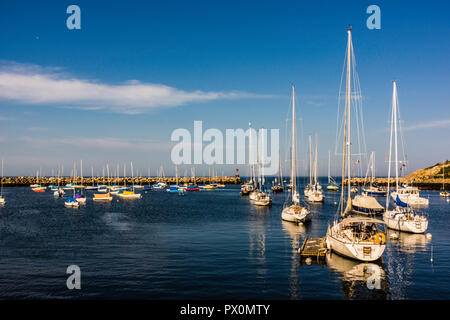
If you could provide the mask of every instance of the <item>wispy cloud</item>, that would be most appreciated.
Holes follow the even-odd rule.
[[[404,127],[403,128],[404,131],[410,131],[422,129],[435,128],[450,127],[450,119],[446,119],[442,120],[439,120],[424,122],[419,123]]]
[[[100,138],[88,138],[75,137],[53,138],[47,138],[49,139],[25,136],[17,139],[21,141],[30,144],[36,147],[61,146],[70,146],[85,149],[92,149],[108,151],[149,151],[162,150],[167,151],[172,147],[171,143],[165,143],[153,140],[143,139]]]
[[[35,105],[47,105],[78,108],[86,110],[107,110],[119,113],[134,114],[142,113],[151,109],[175,107],[195,102],[205,102],[214,100],[225,99],[269,98],[274,96],[235,91],[230,92],[210,91],[185,91],[162,84],[144,83],[137,80],[128,80],[121,84],[108,84],[97,81],[77,78],[63,72],[61,68],[46,68],[40,66],[0,61],[0,99]]]

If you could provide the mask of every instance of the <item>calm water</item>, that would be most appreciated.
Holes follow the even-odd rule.
[[[433,239],[428,241],[424,235],[401,234],[399,240],[388,242],[382,261],[374,265],[361,263],[343,258],[334,254],[329,256],[326,264],[302,264],[296,252],[305,237],[322,237],[336,212],[339,193],[327,192],[324,204],[312,205],[313,218],[311,223],[303,227],[281,221],[280,215],[286,194],[274,194],[272,208],[257,208],[239,195],[239,186],[228,186],[224,189],[188,193],[184,196],[156,191],[144,193],[141,200],[114,200],[109,203],[95,203],[90,199],[78,209],[64,208],[64,199],[55,199],[49,191],[43,194],[34,193],[28,188],[5,188],[6,205],[0,208],[0,298],[38,299],[58,298],[111,299],[362,299],[450,299],[450,252],[449,248],[450,204],[440,197],[438,192],[421,192],[431,202],[426,210],[430,220],[428,232],[432,233]],[[66,286],[66,268],[74,263],[81,268],[81,290],[68,290]],[[377,280],[373,289],[368,289],[367,280],[370,276]],[[433,249],[434,263],[429,262]]]

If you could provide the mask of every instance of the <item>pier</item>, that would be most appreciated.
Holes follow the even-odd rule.
[[[302,259],[312,258],[316,258],[318,262],[319,261],[324,259],[327,252],[326,240],[324,236],[323,238],[306,238],[303,243],[303,244],[298,250],[299,253]]]

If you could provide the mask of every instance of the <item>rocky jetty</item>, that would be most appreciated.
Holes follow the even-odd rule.
[[[413,185],[425,190],[441,190],[445,179],[445,184],[449,190],[450,188],[450,161],[446,160],[448,161],[442,163],[438,163],[430,167],[418,170],[404,177],[399,178],[400,184],[406,184]],[[370,182],[363,178],[352,178],[352,185],[360,185],[358,186],[366,185]],[[376,178],[375,181],[378,185],[382,185],[383,186],[387,185],[388,181],[387,177],[383,178]],[[395,185],[395,177],[390,177],[390,185]],[[344,183],[345,185],[348,183],[345,179]]]
[[[176,177],[168,177],[164,178],[152,177],[148,178],[140,177],[132,179],[131,177],[109,178],[109,184],[123,185],[139,184],[144,185],[153,184],[162,181],[166,182],[168,184],[176,184]],[[240,184],[241,182],[240,177],[234,177],[225,176],[221,177],[195,177],[195,184],[208,184],[212,182],[224,184]],[[28,186],[38,183],[36,177],[4,177],[3,182],[5,187],[12,186]],[[108,184],[108,179],[101,177],[85,177],[83,180],[83,185],[91,185]],[[39,184],[47,187],[49,184],[58,185],[58,179],[54,177],[39,177]],[[71,183],[81,184],[81,178],[79,177],[74,180],[72,177],[63,177],[59,179],[59,185],[63,186],[63,185]],[[190,183],[194,183],[193,178],[187,177],[177,179],[179,184]]]

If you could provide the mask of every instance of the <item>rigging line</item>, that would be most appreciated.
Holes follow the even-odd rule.
[[[341,100],[342,84],[344,77],[345,68],[347,60],[347,53],[345,53],[344,56],[344,60],[341,74],[340,83],[338,95],[338,106],[336,124],[336,131],[335,150],[335,154],[337,153],[339,137],[340,137],[342,131],[341,130],[342,127],[339,125],[340,121],[340,106]]]

